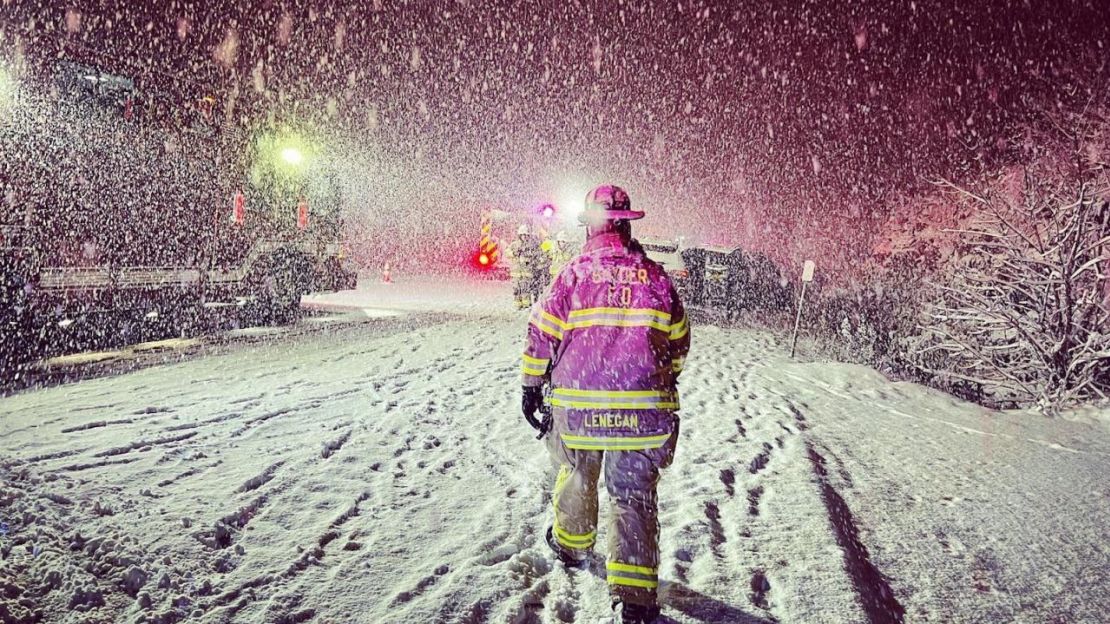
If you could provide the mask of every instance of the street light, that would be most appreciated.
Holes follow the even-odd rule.
[[[286,147],[281,150],[280,155],[281,159],[290,165],[296,166],[302,164],[304,157],[301,151],[295,147]]]
[[[307,174],[309,169],[315,166],[320,149],[319,145],[309,137],[293,128],[282,126],[259,133],[255,140],[255,164],[268,174],[283,178],[300,178]]]

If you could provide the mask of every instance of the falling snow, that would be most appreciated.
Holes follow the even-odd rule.
[[[0,0],[0,393],[0,622],[51,621],[334,621],[355,604],[374,622],[581,622],[609,611],[603,581],[557,568],[543,547],[547,458],[519,429],[517,359],[528,316],[512,311],[522,256],[545,265],[531,286],[542,292],[557,241],[575,253],[587,236],[576,219],[590,188],[618,183],[645,214],[633,233],[671,276],[695,323],[678,459],[663,479],[666,621],[1096,621],[1106,612],[1105,487],[1110,356],[1110,4],[1102,0],[1005,2],[780,0],[762,3],[657,0],[417,1]],[[802,332],[800,356],[788,358],[794,326]],[[803,286],[800,267],[810,259],[818,273]]]

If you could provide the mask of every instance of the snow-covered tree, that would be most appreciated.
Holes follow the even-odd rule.
[[[1021,146],[1028,151],[1026,165],[997,177],[980,190],[972,191],[944,181],[975,211],[970,223],[955,232],[961,242],[956,253],[937,278],[936,300],[926,308],[923,336],[916,351],[923,367],[951,382],[961,381],[979,385],[985,398],[1004,404],[1037,405],[1050,410],[1080,401],[1107,397],[1110,388],[1110,285],[1107,272],[1110,257],[1110,168],[1107,164],[1108,119],[1105,109],[1055,116],[1027,133]]]

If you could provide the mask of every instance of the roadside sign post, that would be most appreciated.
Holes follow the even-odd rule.
[[[802,282],[802,287],[799,300],[794,328],[792,337],[790,357],[795,358],[797,340],[800,326],[800,322],[808,283],[813,282],[815,267],[815,263],[811,260],[806,260],[803,267]]]

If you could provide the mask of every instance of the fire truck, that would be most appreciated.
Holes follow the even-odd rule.
[[[215,97],[203,90],[183,107],[180,93],[166,95],[137,78],[81,60],[61,58],[39,76],[3,77],[7,92],[0,107],[0,225],[0,369],[10,372],[11,358],[41,357],[109,341],[151,339],[201,330],[205,315],[222,306],[236,309],[238,323],[284,323],[297,317],[301,295],[315,291],[354,288],[355,272],[341,246],[338,187],[319,164],[304,163],[311,151],[301,139],[282,144],[283,128],[273,128],[264,142],[223,122]],[[294,174],[280,168],[302,167]]]

